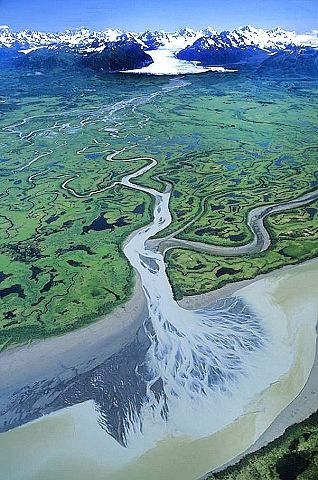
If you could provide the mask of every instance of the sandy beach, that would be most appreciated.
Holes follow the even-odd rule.
[[[240,416],[228,426],[208,437],[196,439],[183,436],[168,436],[154,447],[144,453],[120,447],[98,427],[93,401],[67,408],[4,434],[0,435],[0,459],[5,480],[53,480],[57,474],[65,480],[83,480],[87,478],[88,468],[92,479],[137,480],[173,478],[177,480],[191,480],[201,477],[207,472],[218,468],[251,448],[257,448],[265,441],[270,441],[273,435],[279,435],[284,427],[297,421],[298,417],[316,406],[315,394],[308,395],[308,388],[316,391],[315,374],[317,366],[312,370],[315,357],[318,304],[317,294],[318,276],[318,259],[305,264],[273,272],[235,292],[252,306],[270,330],[276,332],[278,340],[292,355],[292,362],[287,372],[251,399]],[[298,394],[307,392],[307,405],[303,405]],[[21,447],[28,444],[27,452]],[[309,376],[309,381],[303,390]]]
[[[241,454],[237,456],[219,468],[215,469],[214,472],[219,471],[231,465],[238,463],[242,458],[248,454],[258,450],[282,435],[289,426],[301,422],[307,418],[318,409],[318,342],[316,342],[316,349],[314,362],[308,378],[303,388],[296,397],[275,419],[266,431],[256,440],[254,444]],[[317,259],[304,263],[302,266],[318,264]],[[293,267],[286,266],[278,272],[287,271]],[[316,285],[316,294],[318,298],[318,288]]]

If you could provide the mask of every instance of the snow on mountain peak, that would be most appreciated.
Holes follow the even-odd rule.
[[[313,32],[309,34],[305,34],[299,35],[294,32],[286,31],[279,27],[272,30],[266,30],[248,25],[232,30],[234,31],[224,31],[219,33],[215,32],[210,34],[208,31],[203,31],[204,38],[198,40],[197,45],[201,48],[211,48],[209,47],[221,48],[230,47],[241,48],[249,46],[257,47],[269,51],[274,51],[282,49],[292,45],[309,45],[314,46],[318,44],[318,35]]]
[[[218,33],[213,27],[209,26],[208,27],[203,30],[202,29],[202,34],[205,36],[209,36],[216,35]]]
[[[158,49],[181,50],[197,42],[200,48],[215,48],[252,46],[271,51],[284,48],[290,45],[305,45],[318,46],[318,32],[314,31],[310,33],[300,34],[286,31],[279,27],[272,30],[267,30],[248,25],[229,31],[218,32],[210,26],[203,30],[199,31],[186,27],[176,32],[154,31],[147,31],[143,33],[129,32],[108,28],[102,31],[92,31],[84,27],[74,30],[68,30],[58,33],[51,33],[26,30],[14,33],[7,25],[1,25],[0,30],[0,46],[13,47],[26,50],[51,45],[93,50],[99,50],[105,47],[106,43],[132,41],[139,43],[143,49],[153,50]]]
[[[194,37],[198,35],[198,32],[189,27],[185,27],[177,32],[176,33],[182,36],[189,37]]]

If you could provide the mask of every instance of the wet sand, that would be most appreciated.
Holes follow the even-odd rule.
[[[229,296],[234,296],[236,292],[247,286],[256,282],[256,281],[271,277],[277,273],[278,274],[288,271],[301,266],[314,265],[316,261],[318,266],[318,259],[312,259],[301,263],[297,265],[287,265],[279,269],[263,274],[261,274],[251,279],[245,280],[229,283],[224,286],[220,288],[206,293],[184,297],[178,302],[180,306],[188,310],[203,308],[222,298]]]
[[[169,478],[176,480],[193,480],[218,467],[250,448],[280,414],[301,391],[309,376],[315,357],[316,328],[318,309],[317,289],[318,281],[318,261],[314,260],[303,265],[272,273],[236,293],[246,300],[271,328],[276,329],[279,336],[293,354],[293,362],[288,372],[251,400],[240,417],[222,430],[208,437],[198,439],[168,436],[154,447],[144,453],[122,448],[98,427],[93,402],[87,402],[61,411],[0,435],[0,461],[4,480],[54,480],[57,476],[66,480],[85,480],[89,477],[93,480],[149,480],[163,480]],[[277,419],[271,428],[278,428]],[[288,413],[291,424],[295,421]],[[309,398],[312,407],[314,402]]]
[[[301,422],[317,411],[318,407],[318,342],[316,345],[316,354],[313,367],[311,371],[308,379],[304,387],[296,398],[281,412],[270,426],[257,440],[251,447],[222,466],[214,470],[216,472],[224,469],[229,466],[237,463],[248,454],[256,451],[281,436],[290,425]],[[201,478],[207,478],[207,475]]]
[[[94,365],[98,365],[118,351],[125,345],[131,341],[147,315],[146,302],[139,277],[137,277],[134,293],[130,300],[123,306],[116,309],[97,322],[61,336],[54,337],[43,340],[35,341],[30,344],[10,348],[0,353],[0,383],[1,387],[0,398],[12,391],[41,380],[54,377],[64,372],[68,375],[67,371],[74,370],[79,373],[87,368],[92,369]]]
[[[61,336],[53,337],[43,340],[38,340],[22,346],[11,347],[0,353],[0,381],[1,389],[0,396],[7,395],[9,391],[18,389],[30,383],[59,375],[64,370],[76,369],[79,373],[86,368],[88,362],[90,368],[101,363],[130,342],[143,322],[147,315],[147,306],[139,277],[137,275],[134,293],[130,300],[123,306],[118,308],[108,315],[92,324]],[[178,303],[184,308],[190,310],[202,308],[211,304],[219,299],[233,295],[239,290],[260,280],[271,277],[274,273],[285,272],[298,266],[287,266],[274,272],[258,276],[253,279],[228,284],[220,289],[199,295],[185,297]],[[302,263],[304,266],[318,261],[317,259]]]
[[[308,378],[303,388],[296,397],[276,418],[265,432],[244,452],[227,462],[219,468],[213,470],[216,472],[224,469],[229,466],[237,463],[248,454],[256,451],[281,436],[289,426],[302,421],[309,417],[313,413],[317,411],[318,407],[318,343],[316,340],[316,348],[314,362]],[[318,265],[318,260],[314,259],[302,264],[306,269],[306,265]],[[280,270],[278,274],[283,271],[287,271],[296,267],[287,266]],[[313,286],[316,291],[316,295],[318,298],[318,288],[317,284]],[[318,323],[316,326],[316,334],[317,332]],[[207,478],[207,475],[201,478]]]

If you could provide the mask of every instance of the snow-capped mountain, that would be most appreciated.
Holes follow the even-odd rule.
[[[103,31],[94,31],[84,28],[76,30],[69,30],[59,33],[32,32],[27,30],[19,32],[13,32],[8,27],[0,28],[0,46],[13,47],[23,49],[29,49],[37,47],[60,45],[78,48],[90,48],[93,44],[98,48],[111,42],[134,41],[138,43],[145,49],[156,49],[160,47],[173,48],[177,48],[181,49],[192,43],[202,35],[202,32],[197,32],[188,28],[172,33],[161,31],[139,33],[133,32],[126,32],[116,29],[107,29]]]
[[[293,32],[288,32],[280,28],[279,27],[273,30],[265,30],[253,27],[248,25],[234,30],[231,32],[221,32],[220,35],[213,35],[209,37],[210,41],[210,45],[218,46],[229,45],[235,47],[240,47],[253,46],[267,50],[277,50],[285,48],[291,44],[298,44],[297,35]]]
[[[192,44],[196,40],[202,36],[202,32],[197,32],[189,28],[185,28],[181,30],[173,33],[162,31],[147,31],[140,35],[140,39],[146,44],[148,48],[152,50],[160,48],[175,49],[181,49],[187,46]]]
[[[102,31],[94,31],[84,28],[57,33],[50,33],[25,30],[18,32],[13,32],[7,27],[0,27],[0,46],[13,47],[23,49],[31,49],[44,46],[61,45],[76,48],[100,48],[111,42],[134,41],[138,43],[145,49],[153,49],[164,48],[176,50],[180,50],[192,45],[198,48],[216,48],[230,46],[235,47],[254,46],[268,50],[275,50],[285,48],[289,45],[305,45],[318,46],[318,31],[308,34],[297,35],[293,32],[288,32],[280,28],[273,30],[265,30],[251,26],[247,26],[231,31],[225,31],[218,33],[213,27],[208,27],[204,30],[196,31],[190,28],[185,28],[176,32],[154,31],[147,31],[143,33],[127,32],[116,29],[106,29]]]
[[[318,32],[315,31],[310,34],[297,35],[295,32],[289,32],[284,30],[279,27],[273,30],[264,30],[250,26],[246,26],[231,31],[224,31],[220,33],[214,32],[210,33],[207,29],[204,35],[191,45],[194,48],[199,48],[203,49],[207,48],[242,47],[252,46],[271,51],[276,51],[285,48],[290,45],[318,45]]]
[[[184,60],[201,62],[206,65],[220,65],[250,61],[260,61],[271,53],[277,52],[293,46],[318,46],[318,37],[316,33],[301,35],[278,28],[271,30],[260,29],[250,26],[246,26],[231,31],[226,31],[205,35],[196,40],[193,44],[178,52],[178,58]]]
[[[0,46],[13,47],[24,49],[47,46],[58,46],[60,45],[72,47],[87,47],[97,40],[101,42],[107,43],[116,41],[125,33],[119,30],[108,29],[98,32],[88,30],[90,29],[83,28],[76,30],[66,30],[65,32],[57,33],[51,33],[31,31],[26,30],[19,32],[13,32],[7,27],[3,28],[0,28]]]
[[[127,70],[145,68],[145,73],[160,74],[172,74],[206,71],[208,66],[220,66],[245,62],[260,63],[271,54],[290,48],[301,46],[318,47],[318,31],[299,35],[294,32],[289,32],[279,28],[272,30],[266,30],[249,26],[241,27],[231,31],[225,31],[218,33],[212,26],[198,32],[188,27],[175,32],[155,31],[147,31],[143,33],[127,32],[116,29],[106,29],[102,31],[94,31],[84,28],[57,33],[49,33],[25,30],[18,32],[12,32],[7,26],[0,27],[0,56],[7,65],[15,61],[22,53],[32,57],[26,62],[29,66],[37,64],[42,66],[57,65],[67,64],[74,61],[81,65],[85,63],[85,57],[90,57],[85,64],[107,71]],[[200,62],[200,68],[192,62]],[[20,64],[25,64],[20,58]],[[99,54],[95,59],[94,54]]]
[[[57,34],[38,32],[33,32],[26,30],[18,32],[14,32],[7,28],[0,28],[0,46],[8,47],[25,48],[29,48],[32,46],[44,46],[53,44],[58,42],[59,38]]]

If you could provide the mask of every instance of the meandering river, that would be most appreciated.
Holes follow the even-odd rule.
[[[242,431],[231,427],[245,416],[255,433],[248,438],[253,439],[266,428],[277,414],[297,393],[299,385],[281,397],[275,408],[266,409],[266,401],[271,402],[270,397],[262,397],[263,405],[254,401],[275,384],[283,385],[296,365],[295,352],[301,349],[299,325],[291,336],[290,330],[295,318],[272,300],[273,287],[266,285],[258,289],[220,300],[207,308],[191,311],[181,308],[175,300],[166,272],[163,254],[149,242],[150,238],[167,227],[172,222],[169,209],[170,189],[162,193],[154,189],[135,184],[134,180],[157,165],[155,158],[139,157],[128,160],[147,160],[147,164],[136,172],[123,177],[120,183],[126,187],[142,191],[154,197],[155,203],[152,223],[131,235],[124,247],[124,252],[130,264],[139,275],[147,302],[148,314],[136,343],[113,358],[104,371],[95,371],[82,381],[80,374],[65,397],[69,405],[79,404],[71,414],[62,410],[61,416],[52,416],[8,433],[15,447],[23,439],[31,441],[42,438],[43,432],[52,432],[55,417],[61,433],[51,433],[58,447],[48,444],[47,449],[59,448],[42,464],[37,456],[30,457],[25,476],[14,474],[16,479],[53,478],[57,471],[56,458],[70,463],[72,455],[77,462],[63,478],[67,479],[80,478],[80,451],[89,456],[88,464],[97,458],[100,465],[93,473],[93,479],[121,479],[125,478],[145,480],[152,471],[154,479],[172,478],[185,480],[208,470],[210,457],[219,455],[219,462],[214,460],[214,466],[231,458],[231,453],[224,455],[217,451],[223,441],[231,442]],[[318,190],[291,202],[254,209],[249,218],[249,224],[254,234],[252,243],[231,253],[236,255],[267,248],[271,241],[263,222],[265,215],[308,203],[318,197]],[[106,415],[99,406],[95,415],[91,403],[80,403],[95,397],[90,396],[92,389],[103,397],[108,409]],[[122,108],[136,108],[147,99],[134,99]],[[48,394],[49,388],[45,384],[38,386],[40,399]],[[211,443],[209,439],[218,432],[227,432],[217,442]],[[71,439],[69,455],[61,437],[65,433],[65,439]],[[302,383],[308,373],[312,356],[308,357]],[[68,186],[68,179],[62,186],[76,196],[80,196]],[[115,370],[117,374],[109,384],[105,381]],[[109,155],[108,160],[115,161],[119,151]],[[168,478],[166,466],[157,468],[166,458],[168,463]],[[198,458],[185,458],[192,450]],[[67,424],[69,415],[73,415],[69,430]],[[38,424],[44,429],[34,434]],[[126,362],[129,368],[117,369]],[[257,423],[258,416],[267,420]],[[224,255],[228,248],[220,247]],[[243,439],[242,447],[249,445]],[[60,379],[55,379],[55,389]],[[230,445],[224,445],[225,453]],[[179,466],[174,465],[174,458]]]
[[[147,395],[142,409],[138,416],[132,416],[132,423],[127,422],[126,443],[133,442],[136,429],[144,432],[152,423],[164,422],[164,430],[171,424],[171,433],[181,432],[188,435],[205,436],[223,428],[240,415],[251,397],[276,380],[286,371],[287,360],[282,357],[272,372],[262,363],[273,347],[270,334],[259,320],[239,298],[232,298],[218,304],[211,309],[190,312],[180,307],[174,299],[165,268],[164,255],[152,248],[147,240],[168,226],[172,222],[169,207],[170,190],[168,186],[164,193],[132,183],[134,179],[142,175],[156,165],[156,159],[144,158],[150,163],[134,173],[123,178],[121,184],[151,194],[155,199],[154,218],[153,223],[133,234],[124,248],[124,252],[130,263],[139,274],[146,297],[151,324],[151,330],[147,332],[151,342],[144,364],[138,367],[147,384]],[[248,222],[254,236],[250,244],[243,247],[215,247],[224,255],[239,255],[266,250],[270,244],[270,236],[263,223],[264,218],[271,213],[282,211],[308,203],[318,198],[318,189],[293,201],[257,208],[251,211]],[[211,406],[224,405],[228,402],[228,411],[223,411],[222,417],[209,417]],[[249,378],[249,388],[241,386]],[[197,418],[194,423],[189,411]],[[234,398],[236,405],[230,405]],[[274,355],[277,344],[271,353]]]

